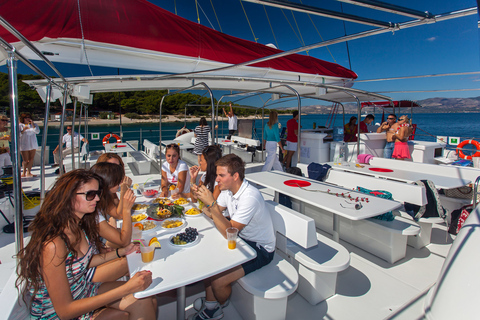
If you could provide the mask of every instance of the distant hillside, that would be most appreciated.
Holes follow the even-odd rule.
[[[464,98],[432,98],[416,101],[423,107],[414,109],[414,113],[450,113],[463,112],[467,113],[476,112],[480,112],[480,97]],[[302,106],[302,113],[311,114],[325,114],[330,113],[331,105],[311,105],[309,106]],[[344,105],[346,113],[356,113],[356,104],[348,103]]]

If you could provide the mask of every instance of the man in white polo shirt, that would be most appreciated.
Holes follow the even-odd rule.
[[[227,138],[230,140],[232,135],[237,131],[237,124],[238,120],[236,115],[235,115],[233,111],[232,105],[230,102],[229,107],[230,105],[230,111],[227,113],[223,107],[223,109],[225,116],[228,117],[228,124],[229,134]]]
[[[234,154],[230,154],[223,157],[216,162],[217,181],[221,192],[216,202],[211,192],[204,186],[199,187],[191,186],[197,196],[205,205],[204,213],[213,220],[214,224],[225,238],[227,228],[234,227],[239,230],[239,236],[257,252],[256,258],[241,265],[211,278],[205,280],[206,292],[206,298],[198,298],[193,307],[199,311],[190,319],[219,319],[223,317],[222,307],[226,307],[231,291],[231,283],[271,262],[274,256],[275,244],[275,236],[272,221],[268,210],[265,206],[264,200],[258,189],[244,180],[245,172],[245,164],[241,158]],[[226,218],[222,213],[227,208],[230,219]]]
[[[78,153],[79,151],[79,140],[88,144],[88,140],[83,137],[83,136],[76,132],[72,133],[72,126],[68,125],[66,128],[67,132],[62,139],[62,146],[64,143],[66,147],[62,150],[62,154],[61,158],[64,159],[67,155],[72,154],[72,134],[73,136],[73,152]],[[53,152],[55,164],[52,166],[59,166],[60,160],[60,156],[59,147],[58,144]]]

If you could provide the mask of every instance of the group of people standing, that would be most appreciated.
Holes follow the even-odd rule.
[[[397,122],[397,117],[393,114],[388,114],[387,121],[383,122],[377,130],[377,133],[385,132],[387,142],[384,151],[384,158],[394,158],[400,160],[411,159],[411,156],[408,145],[408,139],[413,131],[409,117],[406,115],[401,115]]]

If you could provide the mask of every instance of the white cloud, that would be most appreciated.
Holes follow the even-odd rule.
[[[425,39],[430,42],[432,42],[436,40],[438,38],[436,37],[432,37]]]

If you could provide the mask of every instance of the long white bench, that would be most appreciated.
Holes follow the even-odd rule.
[[[340,217],[340,230],[339,234],[341,239],[346,241],[392,264],[405,257],[407,241],[407,237],[419,234],[420,228],[418,224],[411,219],[403,217],[397,212],[394,221],[385,221],[371,218],[363,220],[355,221]],[[333,214],[308,204],[301,204],[297,199],[292,199],[292,208],[305,214],[315,220],[316,227],[328,233],[332,233],[333,220]]]
[[[319,242],[313,220],[292,210],[284,207],[272,201],[266,201],[266,206],[271,215],[277,238],[277,248],[274,259],[270,264],[240,279],[233,285],[231,300],[243,319],[285,319],[287,298],[298,288],[300,294],[315,305],[327,295],[332,295],[327,292],[330,288],[324,288],[325,283],[335,290],[336,273],[349,267],[350,257],[347,250],[338,244],[329,245],[331,241]],[[286,260],[289,260],[295,264],[300,272],[300,280],[296,269]],[[317,272],[318,268],[323,272]],[[332,286],[332,274],[334,278]]]
[[[258,146],[260,145],[260,141],[255,139],[246,138],[238,136],[231,136],[231,141],[236,142],[250,146]]]
[[[345,187],[354,189],[358,186],[373,190],[382,190],[389,191],[395,201],[406,202],[420,206],[427,205],[427,200],[425,188],[421,186],[410,184],[384,179],[379,179],[363,175],[347,172],[335,170],[330,170],[325,180],[325,182]],[[431,243],[432,223],[440,223],[444,220],[437,218],[420,218],[417,222],[421,229],[419,234],[409,236],[407,240],[407,244],[418,249],[419,249]],[[405,217],[409,215],[400,211],[401,215]]]

